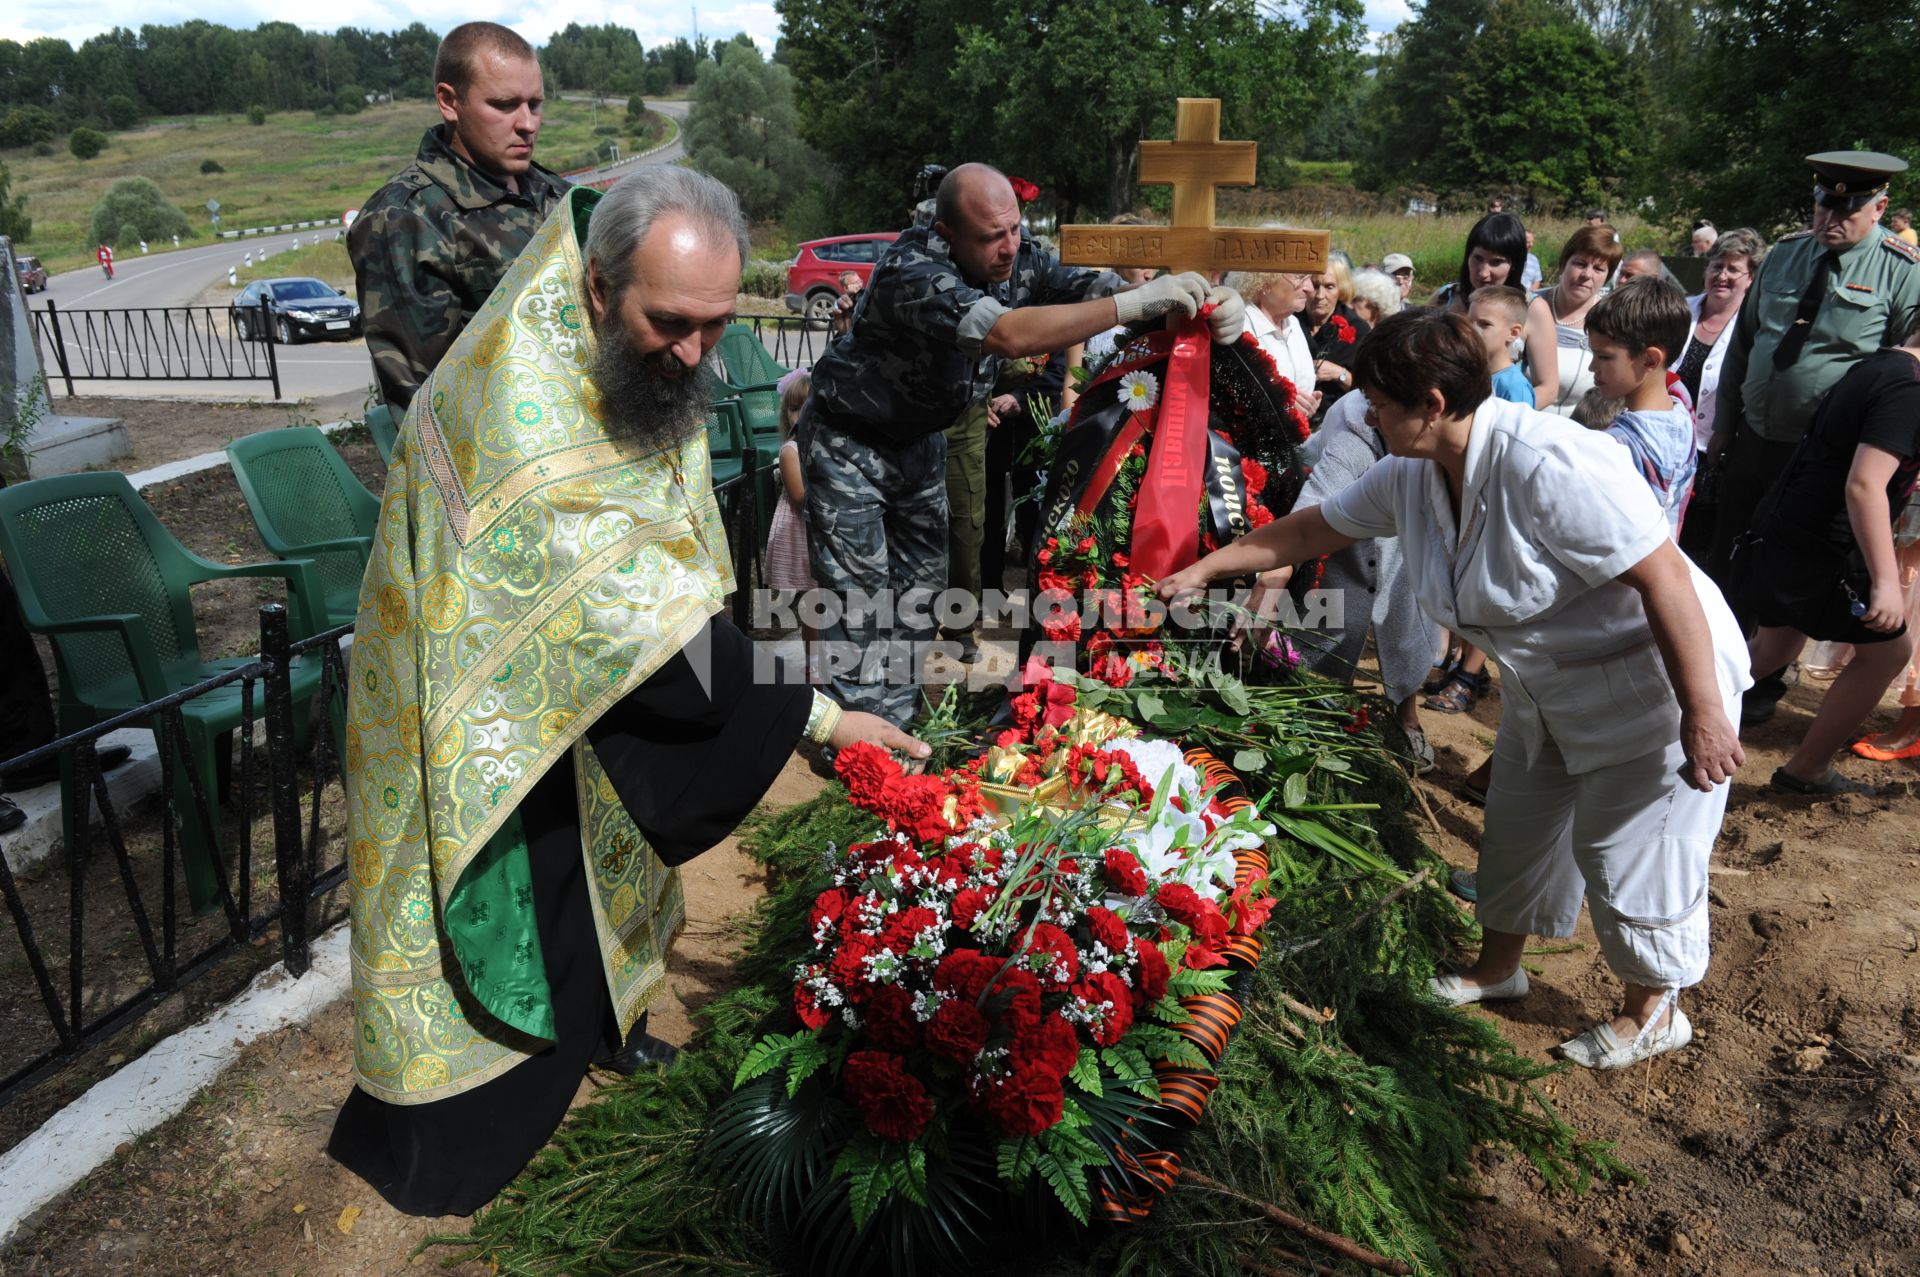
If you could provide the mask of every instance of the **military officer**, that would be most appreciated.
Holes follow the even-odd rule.
[[[937,190],[935,224],[903,231],[876,266],[846,334],[836,338],[812,370],[812,392],[796,426],[805,473],[810,552],[815,580],[844,607],[839,618],[823,617],[821,647],[836,697],[848,706],[876,713],[904,727],[916,713],[918,664],[934,628],[930,600],[948,584],[945,430],[969,404],[989,399],[1002,359],[1062,349],[1116,325],[1179,311],[1190,317],[1211,299],[1215,339],[1234,341],[1244,325],[1244,307],[1232,289],[1213,289],[1197,274],[1166,276],[1122,293],[1126,281],[1112,272],[1063,266],[1027,235],[1009,179],[985,164],[966,164],[947,173]]]
[[[1719,501],[1710,571],[1724,584],[1733,543],[1749,529],[1756,506],[1803,436],[1822,397],[1860,355],[1902,341],[1920,316],[1920,251],[1881,226],[1890,178],[1908,167],[1904,161],[1881,152],[1822,152],[1806,157],[1814,173],[1814,209],[1809,229],[1782,238],[1767,258],[1744,301],[1722,371],[1710,456],[1720,466]],[[1747,722],[1767,717],[1785,686],[1773,675],[1748,694]]]
[[[471,319],[563,193],[564,181],[532,160],[542,114],[544,82],[533,48],[513,30],[488,21],[457,26],[442,40],[434,63],[435,98],[444,122],[425,133],[414,161],[369,198],[347,236],[367,338],[382,398],[397,418],[406,411],[419,385]]]

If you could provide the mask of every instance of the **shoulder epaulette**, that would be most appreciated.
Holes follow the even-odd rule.
[[[1920,264],[1920,249],[1908,243],[1903,239],[1896,235],[1890,233],[1883,236],[1882,247],[1916,264]]]
[[[1803,229],[1780,236],[1775,243],[1783,243],[1798,239],[1809,237],[1813,234],[1812,229]]]

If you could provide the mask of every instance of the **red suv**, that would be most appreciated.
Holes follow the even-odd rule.
[[[842,291],[838,281],[840,274],[851,271],[866,283],[879,258],[897,237],[895,232],[833,237],[802,243],[788,270],[786,304],[790,310],[803,314],[809,321],[823,325],[829,321]]]

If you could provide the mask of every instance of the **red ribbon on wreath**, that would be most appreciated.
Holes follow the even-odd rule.
[[[1204,487],[1208,448],[1211,334],[1206,319],[1210,306],[1176,330],[1159,403],[1155,408],[1154,438],[1136,510],[1131,553],[1134,568],[1151,579],[1161,579],[1198,559],[1198,509]]]

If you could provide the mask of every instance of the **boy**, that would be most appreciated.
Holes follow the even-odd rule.
[[[1671,532],[1677,533],[1695,471],[1697,457],[1690,412],[1668,390],[1668,364],[1687,343],[1691,315],[1681,289],[1655,276],[1626,280],[1594,305],[1586,322],[1594,389],[1600,395],[1625,401],[1622,409],[1606,432],[1629,449],[1638,468],[1666,512]]]
[[[1526,293],[1518,288],[1502,285],[1477,289],[1472,295],[1468,313],[1469,319],[1485,345],[1494,397],[1534,405],[1536,393],[1524,372],[1513,363],[1512,345],[1520,339],[1525,329],[1528,301]]]

